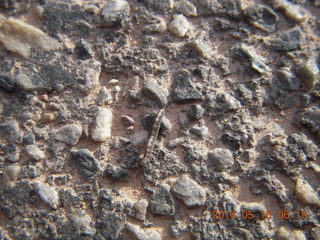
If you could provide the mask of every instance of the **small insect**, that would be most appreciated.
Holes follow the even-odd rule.
[[[158,137],[161,124],[161,122],[165,113],[165,111],[166,110],[162,109],[157,113],[151,132],[147,145],[146,150],[144,155],[142,164],[145,164],[143,163],[147,162],[153,151],[157,138]]]

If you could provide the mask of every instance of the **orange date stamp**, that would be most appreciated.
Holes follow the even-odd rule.
[[[273,218],[287,220],[295,218],[298,219],[307,219],[308,217],[308,212],[305,210],[294,211],[284,210],[280,210],[274,213],[270,211],[261,211],[241,210],[240,212],[232,211],[233,212],[215,210],[212,213],[212,219],[216,220],[229,219],[233,219],[237,218],[239,219],[254,220],[252,219],[260,220],[271,219]]]

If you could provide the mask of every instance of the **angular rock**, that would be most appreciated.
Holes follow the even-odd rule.
[[[182,103],[195,101],[202,100],[202,96],[200,92],[195,88],[191,81],[191,78],[189,72],[185,70],[183,70],[179,72],[174,76],[174,80],[171,86],[171,95],[174,102]]]
[[[299,178],[296,183],[296,193],[297,197],[303,204],[308,205],[319,207],[320,207],[320,199],[317,193],[309,184],[309,183],[301,178]]]
[[[190,130],[191,133],[202,139],[203,139],[208,136],[209,132],[207,127],[205,126],[193,126]]]
[[[90,90],[94,88],[99,84],[99,80],[101,72],[101,63],[98,61],[92,58],[87,60],[81,61],[80,67],[81,71],[80,78],[81,76],[81,84],[79,84],[79,89],[85,93],[88,94]]]
[[[214,168],[218,170],[219,171],[223,171],[228,169],[232,167],[234,163],[234,159],[231,151],[227,149],[217,148],[208,153],[208,159]]]
[[[183,14],[188,17],[193,17],[197,16],[197,10],[196,8],[190,1],[186,0],[179,0],[175,5],[175,9],[179,12]]]
[[[108,164],[106,169],[105,171],[105,175],[110,179],[114,181],[129,181],[130,177],[128,170],[125,169],[121,167],[112,165],[113,164]]]
[[[258,4],[251,7],[249,7],[244,10],[244,14],[249,22],[256,27],[260,29],[268,32],[272,32],[276,30],[276,25],[279,19],[278,15],[270,8],[266,6]]]
[[[164,89],[159,85],[155,79],[149,78],[145,83],[145,85],[143,89],[142,88],[142,93],[147,97],[155,102],[161,107],[162,107],[166,106],[168,102],[166,93]]]
[[[20,130],[19,123],[15,120],[8,120],[8,121],[1,123],[0,124],[0,132],[2,137],[6,138],[9,142],[20,143],[22,142],[22,133]]]
[[[261,74],[263,74],[271,70],[270,69],[264,62],[264,59],[256,53],[256,51],[252,48],[246,45],[241,43],[242,44],[239,44],[233,48],[231,50],[233,54],[233,57],[240,60],[245,63],[249,63],[249,66],[254,70]]]
[[[167,28],[165,20],[161,17],[155,16],[148,20],[148,25],[147,25],[143,28],[143,32],[146,34],[150,34],[161,33],[165,32]]]
[[[200,54],[203,58],[210,59],[213,55],[214,53],[210,42],[207,37],[207,33],[203,31],[199,34],[197,36],[194,40],[187,44]]]
[[[37,180],[34,184],[34,187],[36,191],[42,200],[44,201],[50,206],[55,209],[58,207],[59,201],[59,197],[57,192],[54,188],[49,185],[45,183],[42,183],[38,181]]]
[[[92,221],[89,215],[88,215],[83,211],[79,211],[71,215],[71,218],[73,225],[76,229],[78,235],[85,235],[94,236],[96,232],[96,230],[93,226]]]
[[[112,96],[110,90],[108,90],[104,85],[100,90],[99,94],[97,95],[96,102],[99,105],[103,105],[107,103],[110,103],[112,100]]]
[[[277,238],[277,240],[306,240],[306,238],[302,231],[296,230],[292,230],[287,227],[283,226],[279,227],[276,234]]]
[[[299,6],[292,3],[286,0],[271,0],[271,3],[274,8],[277,9],[281,10],[284,14],[287,17],[297,22],[301,22],[305,20],[306,19],[306,15]]]
[[[80,39],[80,41],[78,41],[75,48],[75,52],[76,54],[79,59],[84,60],[92,58],[94,56],[94,52],[91,46],[88,42],[83,39]]]
[[[4,174],[5,172],[4,179],[8,181],[13,181],[17,180],[21,169],[22,168],[18,165],[20,164],[14,164],[10,165],[4,169]]]
[[[11,92],[15,91],[16,87],[16,80],[8,74],[1,74],[0,77],[0,88],[5,90],[9,92]]]
[[[70,145],[76,145],[78,142],[82,134],[82,128],[80,125],[76,124],[68,124],[58,129],[55,135],[55,139],[58,141],[60,141],[66,143]]]
[[[187,113],[188,118],[193,121],[196,120],[200,120],[203,116],[205,112],[205,109],[202,108],[201,105],[192,104],[190,108]]]
[[[113,27],[118,25],[122,25],[125,20],[130,17],[130,7],[127,1],[123,0],[112,0],[107,2],[107,3],[102,10],[101,14],[102,18],[102,24],[107,27]]]
[[[145,221],[146,217],[147,210],[149,203],[148,201],[144,199],[139,199],[134,205],[132,209],[132,216],[136,219],[141,221]]]
[[[104,237],[101,239],[107,239],[114,240],[118,239],[120,235],[124,228],[125,218],[123,215],[115,213],[116,212],[108,212],[104,211],[102,212],[101,212],[97,220],[96,227],[98,231]]]
[[[90,177],[94,175],[96,172],[100,170],[100,164],[95,158],[91,152],[87,149],[86,148],[82,148],[82,149],[71,151],[72,155],[72,159],[75,163],[79,164],[79,167],[81,171],[86,177]]]
[[[103,142],[108,139],[111,135],[112,126],[113,114],[110,109],[102,108],[96,117],[95,121],[94,126],[91,131],[91,137],[93,141],[98,142]]]
[[[301,49],[304,42],[303,37],[301,31],[297,29],[293,29],[293,30],[284,31],[277,36],[275,40],[271,40],[269,44],[270,48],[276,51],[286,51],[284,52],[291,51],[299,50]]]
[[[182,14],[177,14],[179,15],[174,15],[172,22],[169,24],[168,29],[170,32],[179,37],[183,37],[186,35],[190,28],[190,25],[188,21]]]
[[[185,175],[181,176],[171,188],[171,190],[176,197],[184,202],[184,204],[188,207],[195,207],[204,205],[204,204],[206,200],[206,190],[202,187],[196,182],[189,177]]]
[[[248,203],[243,203],[241,206],[241,211],[247,211],[247,212],[251,211],[254,216],[254,219],[257,220],[262,220],[262,213],[267,211],[264,205],[261,204],[257,202],[252,202]]]
[[[154,124],[155,119],[157,114],[154,112],[148,114],[142,119],[141,124],[144,128],[146,130],[151,131]],[[163,117],[160,123],[159,136],[160,136],[163,134],[169,133],[171,131],[172,127],[170,120],[163,116]]]
[[[162,12],[164,12],[173,9],[174,4],[173,0],[144,0],[145,3],[148,8],[151,8],[157,11]]]
[[[33,91],[39,89],[43,88],[42,87],[33,83],[33,82],[29,77],[24,74],[20,74],[16,76],[16,83],[18,87],[22,90],[27,91]]]
[[[161,240],[161,237],[159,233],[155,230],[151,228],[146,228],[144,229],[137,225],[129,223],[126,223],[125,227],[129,232],[133,234],[136,240]]]
[[[38,161],[45,158],[45,153],[40,149],[38,145],[34,144],[32,145],[27,145],[25,148],[26,153],[33,159],[37,161]]]
[[[3,21],[0,27],[0,40],[3,44],[7,50],[17,53],[26,58],[28,58],[31,52],[31,48],[39,49],[45,51],[55,50],[59,48],[59,43],[55,40],[39,29],[19,20],[12,18],[6,19],[8,20]]]
[[[156,190],[153,194],[150,199],[150,205],[149,205],[151,212],[157,215],[174,216],[176,211],[175,208],[175,204],[172,195],[171,195],[169,186],[165,185],[161,185],[159,189]]]

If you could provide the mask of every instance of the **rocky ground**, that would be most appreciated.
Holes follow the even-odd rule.
[[[115,0],[1,0],[0,8],[0,239],[28,240],[107,239],[169,240],[173,239],[220,240],[240,239],[319,240],[320,236],[320,149],[320,83],[319,79],[320,57],[320,0],[314,0]]]

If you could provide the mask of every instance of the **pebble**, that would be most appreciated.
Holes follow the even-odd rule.
[[[27,145],[25,148],[25,150],[28,155],[28,156],[37,161],[38,161],[45,158],[45,153],[40,149],[38,145],[34,144],[32,145]]]
[[[208,153],[208,159],[214,168],[218,170],[219,171],[223,171],[228,169],[232,167],[234,163],[234,159],[231,151],[227,149],[217,148]]]
[[[88,215],[83,211],[79,211],[71,215],[71,218],[73,225],[76,229],[78,235],[85,235],[94,236],[96,232],[96,230],[93,226],[92,228],[92,221],[89,215]]]
[[[206,138],[208,136],[209,132],[207,127],[205,126],[193,126],[190,130],[191,133],[202,139]]]
[[[30,145],[35,143],[35,137],[33,133],[30,132],[26,134],[23,138],[23,142],[26,144]]]
[[[0,132],[3,137],[5,137],[8,141],[16,143],[21,143],[22,141],[22,133],[20,130],[19,123],[15,120],[10,120],[0,123]]]
[[[166,23],[164,18],[156,16],[157,17],[153,17],[150,21],[149,19],[149,24],[147,25],[143,28],[143,32],[146,34],[151,34],[162,33],[166,31],[167,27]]]
[[[159,233],[155,230],[151,228],[142,228],[138,225],[133,224],[129,223],[126,223],[125,226],[126,229],[134,235],[137,240],[161,240],[161,237]]]
[[[132,209],[132,214],[134,218],[141,221],[145,221],[146,217],[147,210],[149,203],[146,199],[139,199],[134,205]]]
[[[174,216],[176,212],[175,205],[173,198],[170,192],[170,187],[167,185],[161,185],[158,189],[154,191],[153,195],[151,196],[149,204],[150,210],[153,214],[160,215],[170,216]]]
[[[109,84],[113,85],[117,85],[119,82],[119,80],[115,79],[111,79],[109,82]]]
[[[88,149],[84,148],[77,150],[73,150],[71,151],[72,157],[73,162],[77,163],[82,173],[85,177],[90,177],[100,170],[100,165],[99,161],[97,161],[93,155]]]
[[[188,17],[196,17],[197,15],[197,10],[195,6],[189,1],[185,0],[179,0],[175,5],[175,9],[179,12],[183,14]]]
[[[187,113],[188,118],[193,121],[196,120],[200,120],[203,116],[205,112],[205,109],[202,108],[201,105],[200,105],[195,104],[191,105]]]
[[[309,183],[301,178],[299,178],[296,183],[296,193],[297,197],[302,203],[306,205],[310,205],[318,207],[320,207],[320,200],[317,193],[309,184]]]
[[[130,7],[127,1],[121,0],[112,0],[107,2],[107,3],[103,8],[101,13],[102,19],[102,24],[107,27],[113,27],[118,25],[122,25],[125,20],[130,17]]]
[[[102,108],[96,117],[95,121],[94,126],[91,131],[91,137],[93,141],[98,142],[103,142],[109,138],[111,137],[112,123],[113,118],[113,114],[110,110],[106,108]]]
[[[174,1],[172,0],[160,0],[162,1],[156,0],[146,0],[144,1],[147,6],[148,7],[153,9],[157,11],[164,12],[173,9],[174,5]]]
[[[111,103],[112,101],[112,96],[109,90],[108,90],[105,86],[101,88],[98,95],[97,96],[96,101],[97,105],[100,105],[101,106],[107,103]]]
[[[138,146],[146,144],[148,140],[149,136],[149,132],[145,130],[140,130],[142,131],[139,131],[132,136],[131,136],[130,140],[133,145],[134,146]]]
[[[0,88],[1,88],[9,92],[13,92],[16,88],[16,79],[11,76],[12,75],[6,74],[1,74],[0,77]]]
[[[33,82],[27,75],[23,74],[18,74],[16,77],[16,83],[18,87],[22,90],[30,92],[39,89],[41,89],[41,86],[38,85],[38,86],[33,83]]]
[[[121,115],[121,119],[122,123],[126,126],[130,126],[135,124],[135,122],[133,118],[129,116],[125,115]]]
[[[128,170],[125,169],[121,167],[112,165],[113,164],[108,164],[104,173],[110,180],[115,181],[129,181],[130,177]]]
[[[142,93],[151,100],[152,100],[157,103],[160,107],[163,107],[167,105],[168,103],[168,101],[165,90],[159,85],[155,79],[151,78],[150,78],[146,80],[144,88],[142,89]]]
[[[57,192],[54,188],[49,185],[45,183],[42,183],[38,181],[37,181],[35,182],[34,183],[34,187],[36,191],[39,195],[41,199],[54,209],[55,209],[58,207],[59,201],[59,197]]]
[[[181,14],[174,16],[172,22],[169,24],[168,29],[170,32],[179,37],[185,37],[190,28],[190,25],[187,19]]]
[[[206,200],[206,190],[202,187],[195,181],[190,178],[189,176],[183,175],[183,176],[179,178],[176,182],[171,188],[172,193],[179,199],[182,200],[187,207],[195,207],[204,205],[204,204]]]
[[[93,57],[94,56],[94,52],[91,45],[85,40],[81,38],[80,41],[79,41],[76,43],[75,52],[76,53],[78,58],[82,60],[85,60]]]
[[[11,165],[10,165],[4,169],[5,177],[5,179],[9,181],[13,181],[17,180],[20,172],[21,168],[18,164],[13,164]]]
[[[44,112],[42,115],[41,122],[45,124],[48,123],[49,123],[55,120],[57,116],[56,112]]]
[[[101,62],[98,61],[92,58],[80,62],[79,70],[80,68],[81,70],[80,75],[84,83],[79,84],[79,90],[85,93],[85,94],[89,94],[89,92],[97,86],[99,85],[99,80],[101,72]]]
[[[210,59],[213,55],[214,53],[211,44],[208,39],[207,37],[207,33],[204,31],[197,35],[197,36],[194,40],[187,44],[200,54],[203,58]]]
[[[70,145],[76,145],[78,142],[82,134],[82,128],[80,125],[76,124],[68,124],[58,129],[55,135],[55,139],[58,141],[60,141]]]

